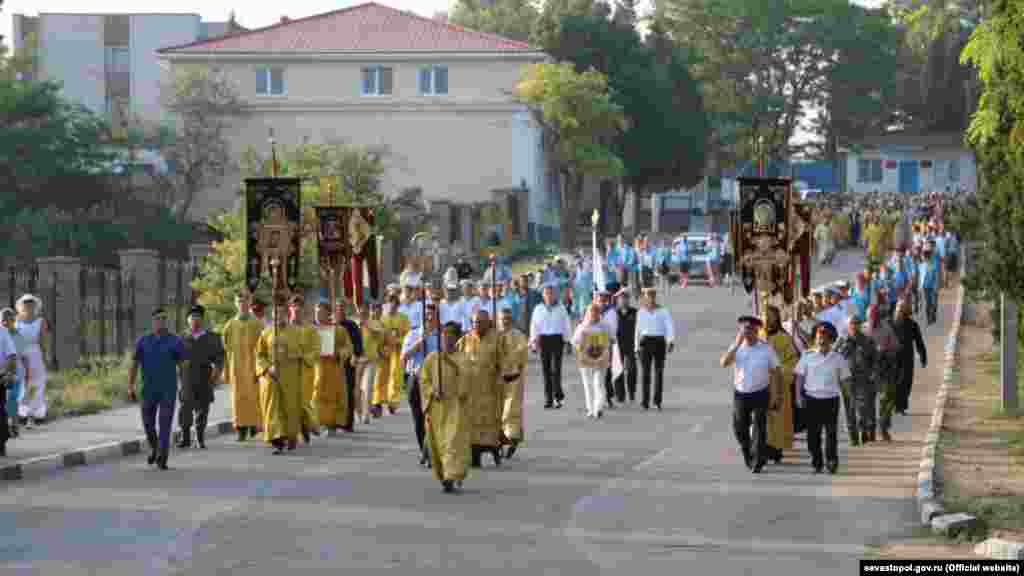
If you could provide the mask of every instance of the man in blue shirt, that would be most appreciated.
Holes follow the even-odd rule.
[[[171,429],[177,393],[178,366],[184,358],[185,352],[182,339],[166,330],[165,323],[168,314],[161,308],[157,308],[152,315],[153,332],[139,338],[136,344],[132,365],[129,375],[129,396],[133,401],[136,397],[135,384],[137,372],[141,367],[143,378],[142,403],[141,407],[143,424],[151,452],[147,461],[149,465],[157,464],[160,469],[167,470]],[[159,419],[159,437],[157,431],[157,419]]]
[[[430,466],[430,460],[425,443],[425,436],[426,432],[419,385],[419,378],[420,370],[427,355],[432,352],[438,351],[439,337],[438,333],[439,327],[436,303],[426,304],[424,325],[429,328],[425,336],[423,327],[413,328],[406,336],[403,341],[400,360],[405,369],[406,379],[408,390],[408,400],[413,420],[415,432],[421,455],[420,466]]]
[[[926,315],[928,326],[936,322],[938,299],[937,293],[939,285],[939,260],[935,252],[935,242],[930,240],[927,245],[924,251],[924,256],[918,267],[918,276],[920,288],[924,294],[926,309]]]

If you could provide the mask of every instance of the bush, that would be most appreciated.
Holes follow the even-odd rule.
[[[50,411],[54,416],[63,417],[86,415],[108,410],[128,401],[128,376],[131,364],[131,354],[119,356],[93,357],[82,360],[77,368],[50,372],[46,393]],[[139,389],[141,394],[141,383]]]

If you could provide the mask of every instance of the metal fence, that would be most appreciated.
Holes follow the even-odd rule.
[[[36,294],[39,286],[39,266],[17,267],[12,265],[3,270],[0,276],[0,294],[4,294],[0,301],[13,308],[17,299],[22,295],[26,293]]]
[[[83,266],[80,271],[79,290],[82,318],[78,328],[79,350],[80,357],[118,355],[130,349],[135,339],[134,320],[136,282],[133,274],[123,273],[118,267],[97,267]],[[61,330],[58,323],[51,325],[55,331]]]

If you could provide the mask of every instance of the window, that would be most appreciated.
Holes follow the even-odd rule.
[[[362,95],[391,95],[393,90],[393,69],[389,67],[376,66],[372,67],[363,68],[362,73]]]
[[[951,182],[960,183],[960,170],[959,159],[954,159],[950,160],[948,170],[948,180]]]
[[[256,91],[257,95],[282,95],[285,93],[283,68],[257,68],[257,74]]]
[[[882,159],[859,159],[858,164],[857,182],[880,182],[883,180],[882,175]]]
[[[448,93],[448,69],[444,66],[433,66],[420,69],[419,74],[419,93],[422,95],[443,95]]]

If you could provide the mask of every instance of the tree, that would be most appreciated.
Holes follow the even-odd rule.
[[[607,4],[595,4],[595,15],[568,15],[562,17],[556,42],[544,48],[557,59],[572,62],[578,72],[593,69],[607,75],[612,101],[621,107],[629,128],[615,134],[614,150],[624,163],[623,195],[627,189],[639,195],[691,187],[701,180],[705,166],[708,126],[699,87],[689,73],[686,55],[674,45],[654,40],[645,46],[635,28],[635,8],[628,2],[616,7],[617,15],[609,19],[596,7]],[[619,211],[625,206],[624,197],[616,196],[614,208]]]
[[[515,87],[515,99],[530,108],[534,118],[543,129],[556,156],[559,170],[563,178],[560,207],[560,248],[571,251],[575,246],[575,234],[585,175],[613,177],[623,174],[622,160],[612,151],[610,142],[617,132],[625,129],[625,120],[620,107],[611,100],[606,76],[595,70],[577,73],[572,63],[536,63],[524,68],[521,80]]]
[[[595,15],[606,17],[610,15],[610,10],[607,4],[593,0],[545,0],[542,8],[533,25],[530,35],[530,43],[546,50],[558,45],[558,40],[561,33],[560,29],[563,17]]]
[[[112,156],[103,145],[106,128],[103,120],[83,107],[63,98],[57,83],[23,81],[0,75],[0,179],[5,185],[0,194],[16,204],[20,208],[45,208],[52,205],[74,213],[82,212],[110,199],[110,190],[98,182],[108,169]],[[75,189],[76,194],[68,194],[68,189]]]
[[[789,143],[802,118],[826,90],[829,69],[839,64],[841,48],[845,43],[856,40],[862,48],[870,48],[865,40],[851,33],[850,23],[862,18],[863,9],[845,0],[664,0],[665,22],[673,38],[681,44],[694,47],[702,57],[690,67],[706,87],[705,100],[711,104],[710,110],[718,123],[716,140],[740,157],[752,157],[758,137],[763,139],[767,157],[780,158],[790,155]]]
[[[376,212],[373,232],[392,239],[397,233],[397,218],[392,207],[381,191],[381,182],[386,170],[384,163],[387,151],[338,142],[322,144],[304,144],[290,148],[279,145],[278,176],[302,178],[302,203],[304,225],[315,221],[315,205],[330,203],[327,192],[320,187],[319,177],[337,176],[342,184],[335,193],[338,203],[351,202],[377,204],[381,206]],[[200,302],[209,309],[214,322],[222,323],[233,315],[233,295],[245,286],[244,261],[245,215],[243,205],[236,210],[215,214],[210,220],[210,225],[224,235],[224,241],[214,243],[213,252],[204,262],[201,275],[192,285],[200,292]],[[307,228],[302,244],[300,282],[306,286],[317,286],[321,284],[315,234]],[[269,160],[250,147],[243,152],[241,164],[244,177],[270,176]]]
[[[237,89],[227,76],[213,68],[177,69],[171,80],[162,87],[161,99],[164,107],[175,119],[174,126],[169,129],[161,129],[155,139],[161,153],[171,169],[168,174],[157,176],[163,202],[170,207],[181,221],[185,221],[198,194],[219,185],[233,166],[230,145],[227,136],[232,122],[246,116]]]
[[[1007,0],[991,4],[991,10],[972,34],[961,56],[961,61],[975,67],[982,85],[982,91],[967,136],[977,152],[983,184],[978,193],[979,221],[986,224],[975,229],[985,248],[976,253],[976,273],[968,277],[968,286],[992,297],[1004,292],[1019,302],[1024,301],[1024,145],[1024,9],[1024,0]]]
[[[448,19],[451,22],[473,30],[490,33],[514,40],[527,41],[534,23],[538,16],[538,10],[531,0],[497,0],[492,4],[484,6],[477,0],[458,0]]]

